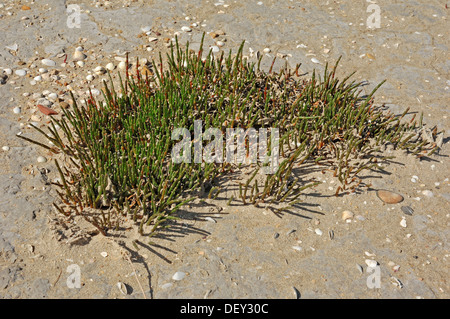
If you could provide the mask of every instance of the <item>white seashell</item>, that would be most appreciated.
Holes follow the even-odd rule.
[[[292,246],[293,249],[299,251],[303,250],[302,249],[302,247],[298,246]]]
[[[182,28],[181,26],[181,30],[185,32],[190,32],[193,30],[191,28],[187,26],[183,26]]]
[[[20,107],[16,107],[13,109],[13,113],[16,114],[20,114],[21,112],[21,108]]]
[[[193,27],[197,27],[199,25],[197,23],[193,23],[192,25]]]
[[[222,47],[226,44],[222,41],[216,41],[216,45],[219,47]]]
[[[314,63],[319,64],[320,63],[318,59],[314,58],[313,58],[310,60]]]
[[[6,68],[5,70],[4,68],[4,73],[8,75],[11,75],[12,73],[12,69],[8,68]]]
[[[361,265],[357,264],[356,263],[356,267],[362,274],[363,272],[363,267]]]
[[[215,53],[220,51],[219,47],[217,46],[213,46],[209,47],[213,50],[211,51]]]
[[[91,81],[94,79],[94,76],[90,74],[86,76],[86,80]]]
[[[107,252],[101,252],[100,255],[105,258],[108,256]]]
[[[97,66],[94,70],[94,71],[97,75],[101,75],[106,73],[106,69],[105,68],[101,66]]]
[[[145,27],[141,27],[141,31],[145,33],[151,31],[151,27],[149,26],[143,26]]]
[[[153,42],[158,40],[158,38],[154,37],[149,37],[148,40],[149,42]]]
[[[9,46],[5,46],[6,48],[13,51],[17,51],[18,47],[18,46],[15,42],[15,44]]]
[[[41,163],[45,163],[47,160],[45,157],[41,156],[40,155],[37,159],[37,162]]]
[[[96,89],[91,89],[92,95],[96,96],[100,95],[100,90]],[[89,91],[88,91],[85,93],[89,94]]]
[[[39,76],[34,77],[34,80],[37,81],[41,81],[42,80],[42,76],[38,75]]]
[[[400,220],[400,225],[405,228],[407,227],[406,219],[404,218],[402,218],[401,222]]]
[[[118,64],[118,68],[122,70],[125,70],[126,68],[126,62],[122,61]]]
[[[128,295],[129,293],[127,287],[124,283],[120,282],[119,283],[118,281],[117,286],[120,292],[124,295]]]
[[[16,70],[15,73],[16,75],[21,76],[25,76],[27,74],[26,70],[20,69],[18,70]]]
[[[42,73],[46,73],[49,71],[47,69],[43,68],[39,68],[39,72]]]
[[[81,67],[84,67],[85,66],[85,62],[83,61],[77,61],[77,65]]]
[[[315,231],[316,234],[320,236],[322,236],[323,233],[320,229],[316,228]]]
[[[267,48],[263,49],[263,52],[266,53],[270,53],[271,51],[271,49],[270,48]]]
[[[56,66],[56,62],[52,60],[48,59],[43,59],[42,58],[41,63],[47,66],[54,67],[52,66]]]
[[[10,147],[8,146],[3,146],[2,149],[4,151],[9,151],[10,149]]]
[[[56,100],[58,97],[59,96],[55,93],[49,93],[47,97],[52,100]]]
[[[433,192],[429,190],[425,190],[421,192],[423,193],[422,194],[426,196],[431,198],[432,197],[434,196]]]
[[[216,220],[212,219],[214,218],[209,217],[205,217],[205,220],[215,223],[216,223]]]
[[[111,71],[115,69],[115,67],[113,63],[111,62],[109,63],[105,66],[107,70],[110,70]]]
[[[365,262],[366,263],[368,267],[373,268],[375,268],[378,264],[378,262],[374,260],[366,259]]]
[[[178,281],[182,280],[185,276],[186,274],[183,272],[179,271],[175,273],[172,277],[172,279]]]
[[[75,61],[81,61],[85,59],[86,59],[87,56],[81,51],[79,50],[75,50],[75,51],[72,58],[74,62]]]

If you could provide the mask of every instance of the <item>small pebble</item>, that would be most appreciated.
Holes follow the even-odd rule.
[[[100,255],[105,258],[109,255],[108,254],[107,252],[101,252]]]
[[[314,63],[318,64],[321,62],[318,60],[319,59],[313,58],[310,60]]]
[[[271,51],[271,49],[270,48],[267,48],[263,49],[263,52],[266,53],[270,53]]]
[[[141,31],[145,33],[151,31],[151,26],[145,26],[141,28]]]
[[[212,50],[212,52],[216,53],[220,51],[219,47],[217,46],[212,46],[210,47]]]
[[[42,80],[42,76],[38,75],[39,76],[34,77],[34,80],[37,81],[41,81]]]
[[[400,223],[401,226],[405,228],[407,227],[407,225],[406,220],[403,216],[402,219]]]
[[[182,28],[181,26],[181,30],[185,32],[190,32],[193,30],[191,28],[187,26],[183,26]]]
[[[375,268],[378,264],[378,262],[374,260],[366,259],[365,262],[366,263],[368,267],[373,268]]]
[[[19,69],[15,71],[15,74],[19,76],[25,76],[27,74],[26,70],[20,69]]]
[[[303,250],[302,249],[302,247],[298,246],[292,246],[293,249],[299,251]]]
[[[106,69],[111,71],[115,69],[115,67],[113,63],[109,63],[105,66],[106,68]]]
[[[3,146],[2,149],[4,151],[9,151],[10,149],[10,147],[8,146]]]
[[[82,47],[81,50],[77,50],[79,49],[77,48],[74,53],[72,58],[74,62],[75,61],[81,61],[85,59],[86,59],[87,56],[82,52]]]
[[[154,37],[149,37],[148,40],[149,42],[153,42],[158,40],[158,38]]]
[[[173,280],[179,281],[183,279],[184,279],[184,278],[186,274],[183,272],[179,271],[175,273],[172,277]]]
[[[222,41],[216,41],[216,45],[219,47],[222,47],[226,44]]]
[[[126,66],[126,62],[122,61],[118,64],[118,68],[122,70],[125,70]]]
[[[41,62],[43,65],[52,67],[55,66],[56,66],[56,62],[52,60],[48,59],[42,59]]]
[[[414,176],[416,175],[412,176],[411,181],[411,182],[416,183],[419,178],[417,177],[419,176]]]
[[[58,97],[59,96],[55,93],[49,93],[47,97],[51,100],[55,101]]]
[[[384,190],[378,190],[376,194],[377,194],[378,198],[384,202],[384,203],[391,204],[395,204],[400,202],[403,201],[403,196],[400,196],[402,195],[390,191]]]
[[[94,77],[92,74],[90,74],[86,76],[86,80],[91,81],[95,78]]]
[[[16,114],[20,114],[21,112],[21,108],[20,107],[16,107],[13,109],[13,113]]]
[[[401,208],[402,212],[406,214],[407,215],[413,215],[413,211],[414,212],[412,208],[408,206],[402,206]]]
[[[4,73],[7,75],[11,75],[12,73],[12,69],[8,68],[6,68],[5,70],[4,68]]]
[[[45,163],[47,160],[45,157],[41,156],[40,155],[37,159],[37,162],[40,163]]]
[[[320,229],[316,228],[315,231],[316,234],[320,236],[322,236],[323,233]]]
[[[77,61],[77,65],[81,67],[84,67],[85,66],[85,62],[83,61]]]
[[[38,72],[39,71],[41,73],[46,73],[49,71],[47,69],[43,68],[39,68]]]

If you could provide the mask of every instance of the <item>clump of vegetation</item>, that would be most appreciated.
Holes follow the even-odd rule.
[[[177,42],[168,55],[165,70],[161,54],[159,68],[152,64],[154,75],[137,73],[120,80],[119,94],[112,82],[104,88],[103,101],[97,101],[91,96],[82,107],[74,101],[72,109],[64,110],[61,119],[53,118],[47,133],[36,127],[53,145],[38,144],[55,153],[64,153],[64,163],[55,162],[61,178],[59,195],[63,203],[53,204],[64,215],[79,214],[105,234],[110,230],[119,228],[126,218],[134,220],[141,234],[152,236],[158,230],[168,225],[166,221],[174,217],[173,213],[195,197],[193,191],[242,166],[230,163],[172,163],[171,150],[178,141],[170,139],[174,128],[187,128],[193,133],[194,120],[202,120],[203,128],[221,128],[225,134],[225,128],[279,128],[280,165],[275,174],[265,175],[263,181],[255,177],[264,163],[246,165],[252,170],[246,182],[239,183],[239,196],[244,204],[278,203],[287,202],[289,206],[296,202],[305,189],[315,186],[316,182],[304,183],[294,172],[307,163],[313,163],[331,171],[341,181],[335,193],[355,190],[361,182],[359,175],[364,170],[378,169],[378,163],[383,157],[382,146],[389,144],[419,156],[434,152],[437,146],[422,138],[418,131],[422,126],[422,120],[403,121],[407,109],[400,117],[384,112],[373,104],[373,95],[380,85],[368,96],[361,97],[361,83],[349,80],[352,74],[341,80],[335,79],[336,65],[330,70],[326,67],[323,78],[313,75],[310,80],[301,79],[297,74],[299,66],[293,71],[285,68],[277,72],[260,70],[261,56],[257,62],[251,63],[242,57],[243,44],[235,55],[213,57],[211,52],[202,60],[202,52],[192,52],[188,47],[183,51]],[[219,190],[217,185],[210,193]]]

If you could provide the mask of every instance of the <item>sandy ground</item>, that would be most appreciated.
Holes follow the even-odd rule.
[[[0,86],[0,145],[9,147],[0,151],[0,296],[4,298],[369,298],[448,298],[450,294],[448,259],[450,228],[449,145],[449,36],[448,9],[441,1],[275,1],[99,1],[0,1],[0,75],[5,75]],[[301,205],[282,216],[235,202],[230,206],[224,205],[233,192],[232,186],[216,200],[197,201],[179,211],[180,221],[149,245],[148,240],[140,238],[137,247],[130,243],[137,236],[130,231],[111,238],[89,234],[93,227],[78,219],[67,224],[52,208],[56,192],[47,182],[57,177],[55,165],[46,151],[15,137],[18,132],[30,137],[38,136],[27,126],[31,121],[44,128],[49,119],[35,109],[39,99],[45,98],[57,112],[69,99],[69,90],[82,98],[88,89],[100,89],[103,76],[94,74],[93,68],[113,62],[116,67],[126,51],[130,56],[157,60],[159,52],[167,52],[166,42],[178,31],[181,44],[189,40],[193,49],[197,49],[203,32],[214,32],[225,33],[214,40],[224,41],[223,51],[236,50],[245,39],[244,54],[249,55],[270,47],[263,65],[267,69],[274,55],[279,57],[276,66],[302,64],[301,71],[308,78],[313,69],[323,71],[326,61],[333,63],[342,55],[338,74],[343,77],[356,70],[355,80],[366,81],[363,90],[367,93],[382,80],[388,79],[376,95],[376,102],[399,114],[410,107],[409,115],[424,111],[424,121],[429,128],[436,126],[444,132],[444,143],[441,150],[430,158],[422,160],[388,149],[397,156],[388,167],[386,174],[365,173],[364,178],[372,187],[353,195],[334,197],[337,180],[330,174],[312,170],[305,172],[305,178],[319,178],[323,183],[303,196]],[[402,194],[405,200],[399,204],[385,205],[375,194],[376,189],[386,189]],[[369,4],[380,10],[380,28],[368,28]],[[73,51],[81,45],[87,57],[82,67],[72,61]],[[74,4],[80,8],[79,28],[72,24],[78,22],[67,8]],[[348,223],[340,218],[344,210],[353,211],[354,217]],[[365,260],[374,260],[379,264],[375,272],[370,272]],[[400,206],[410,206],[414,211],[412,215],[403,214]],[[43,57],[55,61],[57,66],[43,66]],[[185,277],[178,281],[171,279],[176,272],[183,272]],[[215,45],[212,36],[206,35],[205,46]],[[74,287],[72,278],[80,277],[80,288]],[[117,287],[118,281],[125,284],[125,295]],[[39,164],[37,156],[44,156],[49,161]],[[141,27],[151,28],[150,35],[143,34]],[[182,26],[190,26],[191,32],[181,31]],[[26,76],[17,75],[16,70],[25,70]],[[86,80],[88,74],[96,76],[92,81]],[[49,93],[59,95],[53,102]],[[157,41],[149,42],[148,37],[157,37]],[[20,106],[20,114],[12,112]]]

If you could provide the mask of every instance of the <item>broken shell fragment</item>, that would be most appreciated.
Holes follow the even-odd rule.
[[[118,281],[117,286],[119,290],[123,295],[127,295],[129,294],[128,290],[127,285],[123,284],[125,283],[119,282]]]
[[[354,213],[350,211],[346,210],[342,212],[342,220],[347,221],[345,220],[350,219],[354,217]]]

